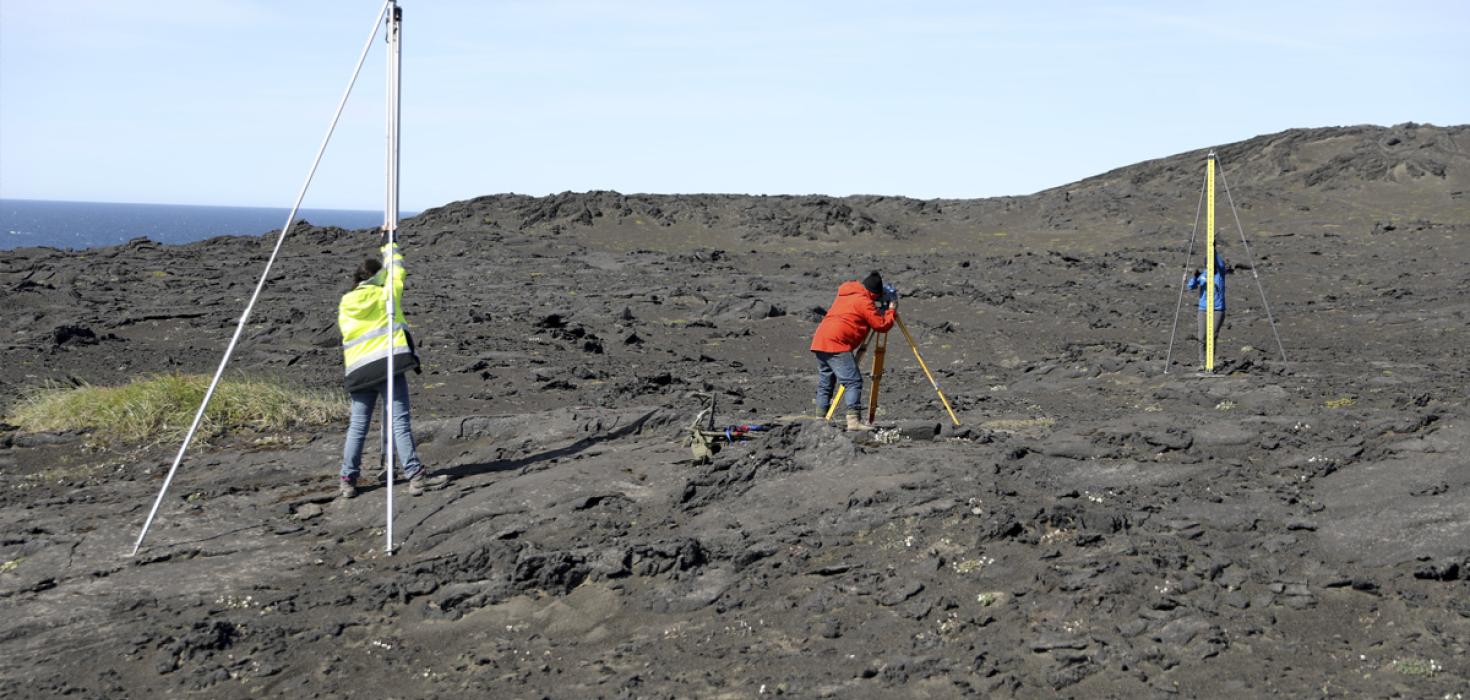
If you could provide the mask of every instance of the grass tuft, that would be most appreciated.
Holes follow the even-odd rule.
[[[94,438],[104,442],[121,443],[183,439],[209,385],[210,377],[202,375],[168,374],[138,378],[125,385],[113,387],[89,386],[38,389],[20,400],[5,420],[28,432],[80,430],[90,432]],[[345,400],[336,392],[299,390],[263,379],[222,379],[200,424],[200,435],[212,436],[243,428],[259,431],[278,431],[328,424],[345,414]]]
[[[1444,667],[1437,661],[1432,659],[1412,658],[1395,659],[1391,665],[1394,671],[1404,675],[1426,677],[1435,677]]]

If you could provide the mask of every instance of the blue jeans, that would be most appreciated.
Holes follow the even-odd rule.
[[[340,471],[341,478],[355,482],[360,472],[362,450],[379,395],[386,392],[386,384],[351,392],[351,415],[343,451],[343,459]],[[417,455],[410,424],[410,407],[408,385],[406,378],[402,373],[394,377],[393,400],[395,451],[402,467],[402,478],[410,479],[424,468]]]
[[[847,413],[861,415],[862,411],[863,377],[852,352],[830,353],[818,351],[813,351],[818,363],[818,378],[815,401],[819,417],[825,415],[838,382],[845,388],[843,398]]]

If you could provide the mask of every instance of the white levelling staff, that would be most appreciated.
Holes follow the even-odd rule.
[[[390,349],[394,356],[393,403],[394,445],[412,496],[447,485],[448,475],[428,476],[417,454],[411,429],[409,392],[406,371],[418,369],[419,361],[414,349],[402,308],[405,270],[401,253],[385,244],[382,248],[383,261],[366,258],[354,273],[352,290],[343,295],[339,304],[338,323],[342,334],[345,369],[345,387],[351,398],[351,411],[340,470],[340,497],[346,499],[356,497],[363,445],[379,395],[387,393],[387,368]],[[390,253],[393,257],[392,297],[395,305],[391,330],[387,310],[387,273],[384,267]]]

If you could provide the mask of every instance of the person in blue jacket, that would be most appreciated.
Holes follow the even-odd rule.
[[[1203,272],[1196,270],[1187,277],[1187,289],[1199,289],[1197,320],[1200,365],[1205,366],[1207,316],[1207,281]],[[1216,268],[1214,272],[1215,295],[1214,302],[1214,336],[1218,344],[1226,309],[1224,276],[1232,272],[1224,259],[1217,253],[1215,257]]]

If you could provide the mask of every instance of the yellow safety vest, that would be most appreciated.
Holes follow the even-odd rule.
[[[342,297],[339,304],[338,323],[342,335],[345,375],[344,384],[349,392],[384,382],[387,374],[387,361],[390,345],[390,332],[386,310],[387,290],[385,284],[389,261],[389,245],[382,246],[384,268],[371,279],[362,282]],[[402,310],[405,271],[402,253],[393,247],[393,293],[395,309],[391,338],[395,374],[400,374],[416,367],[418,363],[408,340],[408,326]]]

